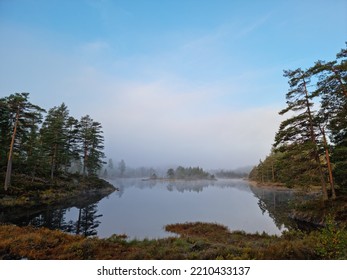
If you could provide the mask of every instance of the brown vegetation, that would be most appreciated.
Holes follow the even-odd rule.
[[[167,225],[166,230],[179,234],[181,236],[155,240],[137,240],[127,241],[125,236],[114,235],[107,239],[89,238],[64,233],[43,228],[23,227],[23,228],[12,225],[0,225],[0,259],[20,259],[24,258],[31,259],[116,259],[346,259],[347,236],[345,228],[337,228],[333,223],[322,231],[317,231],[307,234],[297,231],[287,232],[280,237],[263,234],[247,234],[243,232],[230,232],[226,227],[217,224],[195,223]]]

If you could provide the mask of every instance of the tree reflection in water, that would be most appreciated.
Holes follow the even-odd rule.
[[[31,225],[37,227],[45,227],[51,229],[56,229],[60,230],[74,234],[86,236],[97,236],[97,229],[100,223],[98,219],[104,215],[98,214],[97,203],[86,206],[82,208],[78,208],[78,216],[76,221],[72,220],[66,221],[66,215],[67,209],[48,209],[44,212],[37,216],[35,216],[31,219],[27,220],[26,225]],[[24,220],[20,225],[25,225]]]
[[[295,227],[295,225],[289,217],[291,207],[290,207],[296,195],[290,190],[286,191],[269,189],[256,187],[250,187],[254,195],[259,199],[258,204],[259,208],[261,209],[262,213],[268,212],[269,216],[271,217],[278,228],[280,229],[284,227],[289,229]]]

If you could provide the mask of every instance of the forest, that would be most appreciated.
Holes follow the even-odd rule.
[[[57,178],[69,176],[69,174],[81,174],[82,177],[95,176],[103,164],[103,159],[105,156],[103,152],[103,147],[104,138],[101,124],[93,119],[88,115],[82,116],[79,120],[70,115],[68,108],[64,103],[58,106],[52,108],[47,111],[39,106],[31,103],[29,100],[29,93],[16,93],[0,99],[0,171],[1,177],[4,176],[4,191],[7,191],[11,185],[11,178],[13,174],[25,176],[26,180],[31,182],[35,181],[52,182]]]
[[[187,180],[206,179],[214,179],[214,175],[212,175],[201,168],[199,167],[187,167],[187,168],[180,166],[178,166],[175,170],[171,168],[167,170],[167,177],[170,179],[182,179]]]
[[[347,66],[347,49],[345,48],[336,54],[336,59],[332,61],[319,60],[307,69],[284,70],[284,77],[288,79],[289,88],[286,94],[286,107],[278,113],[287,117],[280,125],[275,137],[271,153],[255,167],[250,173],[250,179],[262,184],[270,184],[281,185],[292,188],[310,190],[320,188],[323,200],[335,199],[338,194],[347,192]]]

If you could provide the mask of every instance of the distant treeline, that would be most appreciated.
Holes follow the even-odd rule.
[[[215,172],[215,176],[219,178],[229,178],[233,179],[244,178],[248,177],[249,173],[245,172],[241,172],[232,170],[230,171],[225,170],[222,170]]]
[[[175,170],[171,168],[167,170],[167,177],[171,179],[183,179],[187,180],[204,179],[215,179],[215,176],[203,170],[202,168],[198,167],[191,167],[185,168],[181,166],[178,166]]]
[[[158,174],[157,170],[151,167],[138,167],[136,168],[127,166],[126,162],[122,159],[116,164],[114,163],[112,158],[110,158],[107,165],[105,165],[101,173],[101,175],[105,178],[113,179],[118,178],[147,178],[153,175],[154,174]]]
[[[347,54],[347,49],[342,49],[336,56],[336,60],[327,62],[319,60],[311,67],[305,70],[300,69],[284,71],[284,77],[288,78],[289,89],[286,95],[286,101],[287,107],[280,111],[280,115],[290,115],[287,119],[282,122],[276,135],[271,153],[254,168],[250,174],[251,179],[264,183],[280,183],[290,187],[302,187],[321,186],[323,199],[327,200],[329,196],[334,199],[338,193],[334,189],[339,189],[340,193],[347,189]]]
[[[184,179],[188,180],[193,179],[215,179],[214,175],[213,175],[199,167],[187,167],[179,166],[176,168],[171,168],[167,169],[163,168],[141,167],[134,168],[132,167],[128,167],[123,159],[116,164],[114,164],[113,159],[110,158],[107,165],[105,165],[103,170],[101,173],[103,177],[111,179],[116,178],[150,178],[155,179],[159,178],[180,179]]]
[[[99,171],[103,163],[104,154],[103,149],[104,138],[101,124],[95,121],[88,115],[83,116],[78,120],[71,116],[67,107],[64,103],[47,111],[39,106],[29,102],[29,93],[16,93],[0,99],[0,165],[1,175],[5,173],[5,191],[10,185],[11,174],[14,172],[24,174],[32,178],[36,177],[47,178],[52,180],[57,176],[72,173],[79,173],[85,176],[96,175]]]

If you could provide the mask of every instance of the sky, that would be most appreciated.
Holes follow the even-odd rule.
[[[116,162],[123,159],[128,166],[199,166],[207,169],[218,168],[229,169],[256,164],[270,152],[275,134],[282,119],[277,113],[286,106],[285,97],[289,85],[283,75],[284,69],[308,68],[317,60],[334,60],[337,52],[344,48],[347,40],[347,0],[254,1],[243,0],[0,0],[0,98],[16,92],[29,92],[31,102],[47,109],[65,103],[75,119],[88,114],[103,125],[106,156]]]

